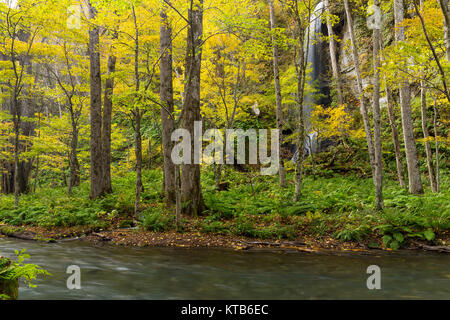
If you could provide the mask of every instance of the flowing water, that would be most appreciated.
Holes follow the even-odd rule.
[[[360,253],[316,254],[293,252],[259,251],[247,251],[243,252],[223,249],[142,248],[106,246],[94,246],[84,242],[74,241],[49,244],[8,239],[2,238],[0,242],[0,255],[14,257],[14,250],[26,248],[31,257],[30,262],[43,266],[52,276],[36,280],[37,288],[29,288],[21,283],[19,299],[420,299],[450,299],[450,255],[415,252],[379,252],[367,254]],[[78,265],[81,269],[81,290],[69,290],[66,285],[67,277],[66,268],[71,265]],[[366,272],[368,265],[378,265],[381,269],[381,290],[367,290],[366,281],[369,276]]]

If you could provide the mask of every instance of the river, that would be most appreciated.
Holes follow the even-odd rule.
[[[21,283],[19,294],[19,299],[288,299],[450,299],[450,255],[444,254],[402,251],[388,252],[316,254],[296,252],[268,251],[236,251],[225,249],[143,248],[106,245],[96,246],[80,241],[72,241],[49,244],[1,238],[0,243],[0,255],[14,257],[14,250],[25,248],[32,258],[27,261],[40,265],[50,272],[52,276],[35,280],[36,288],[30,288]],[[381,269],[381,290],[367,290],[366,281],[369,276],[366,272],[368,265],[378,265]],[[67,277],[66,268],[71,265],[78,265],[81,270],[81,289],[68,290],[66,285]]]

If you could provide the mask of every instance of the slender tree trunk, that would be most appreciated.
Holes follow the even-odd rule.
[[[327,22],[326,20],[327,28],[328,32],[329,42],[330,57],[333,75],[333,82],[337,93],[338,103],[340,105],[344,104],[343,94],[340,76],[339,68],[337,60],[337,48],[336,41],[334,37],[333,27],[329,17],[327,15]],[[324,3],[326,12],[328,15],[330,14],[329,1],[325,0]]]
[[[413,194],[419,194],[423,193],[423,188],[420,173],[416,147],[415,142],[411,107],[410,103],[411,95],[409,84],[407,80],[404,80],[401,85],[400,90],[400,99],[402,122],[405,147],[409,184],[409,191]],[[394,0],[394,17],[396,26],[403,22],[404,16],[403,0]],[[404,27],[397,27],[395,30],[395,40],[398,42],[405,40]]]
[[[152,167],[152,141],[149,137],[148,148],[148,169],[150,170]]]
[[[134,211],[136,219],[138,217],[140,210],[140,200],[142,188],[143,187],[142,180],[142,147],[141,124],[141,112],[138,107],[135,110],[135,146],[136,168],[136,172],[135,195],[135,209]]]
[[[136,168],[135,196],[135,207],[134,214],[137,219],[140,211],[140,201],[141,193],[143,189],[142,176],[142,143],[141,126],[142,114],[140,109],[137,105],[134,110],[134,117],[135,125],[134,129],[135,137],[135,146]],[[137,19],[134,6],[132,5],[133,18],[134,22],[135,34],[135,46],[134,50],[135,56],[134,66],[135,78],[135,90],[137,95],[139,94],[140,90],[139,59],[139,32],[137,23]]]
[[[379,53],[380,49],[381,36],[381,32],[377,25],[373,30],[373,66],[374,70],[373,85],[373,108],[374,130],[375,176],[373,177],[375,186],[375,209],[380,211],[383,207],[383,196],[382,192],[383,182],[382,157],[381,134],[381,116],[379,99],[380,101],[380,78],[379,73],[380,57]],[[374,0],[374,6],[379,10],[379,0]]]
[[[191,7],[188,11],[188,16],[189,24],[188,28],[185,81],[185,96],[183,108],[183,128],[189,132],[191,137],[191,164],[183,164],[181,175],[181,200],[184,205],[182,209],[184,214],[191,216],[195,216],[201,213],[204,209],[203,196],[202,198],[200,179],[200,165],[194,163],[196,158],[196,151],[194,137],[194,121],[201,121],[200,112],[200,83],[203,27],[203,0],[197,1],[191,0]]]
[[[436,166],[436,192],[440,193],[440,165],[439,161],[440,161],[439,149],[439,145],[437,127],[437,102],[435,98],[433,108],[433,123],[435,139],[435,146]]]
[[[273,63],[274,81],[275,92],[276,100],[276,118],[277,128],[280,132],[279,137],[279,148],[278,152],[279,156],[278,161],[279,171],[280,187],[285,188],[286,186],[286,178],[284,164],[281,151],[282,141],[282,101],[280,84],[279,71],[278,50],[278,46],[276,42],[275,31],[276,26],[274,8],[272,0],[269,0],[270,18],[270,27],[272,34]]]
[[[394,145],[396,163],[397,173],[397,178],[401,187],[405,189],[407,188],[407,186],[404,178],[404,174],[402,160],[402,154],[400,150],[399,136],[398,134],[395,117],[393,103],[394,105],[394,101],[391,89],[385,77],[384,76],[385,88],[385,92],[387,103],[388,116]],[[380,47],[383,51],[383,43],[380,37]],[[379,56],[384,60],[383,54]]]
[[[105,81],[104,100],[103,110],[102,125],[102,135],[103,169],[103,173],[104,193],[112,193],[111,176],[111,132],[112,110],[112,99],[114,84],[114,77],[113,73],[115,72],[116,64],[116,58],[113,53],[108,58],[107,73],[107,77]],[[117,32],[113,37],[113,42],[117,37]]]
[[[215,183],[216,190],[219,190],[220,188],[221,178],[222,164],[218,164],[214,163],[214,167]]]
[[[303,171],[304,150],[305,138],[305,127],[303,110],[304,94],[306,79],[307,58],[305,60],[305,52],[308,52],[309,46],[309,27],[306,32],[302,25],[299,15],[298,8],[295,13],[297,28],[297,42],[298,46],[295,58],[296,58],[295,62],[297,86],[297,121],[298,133],[296,142],[297,148],[297,157],[295,173],[295,186],[294,201],[299,201],[302,193]],[[311,9],[308,13],[308,23],[311,16]],[[306,47],[304,46],[306,36]]]
[[[437,191],[436,183],[433,166],[433,157],[430,143],[429,138],[427,114],[426,90],[424,81],[421,81],[421,119],[423,135],[425,142],[425,146],[427,161],[427,165],[428,173],[430,181],[430,186],[433,193]]]
[[[99,51],[99,27],[94,25],[89,31],[89,45],[90,67],[90,102],[91,106],[90,111],[91,133],[90,139],[90,181],[91,185],[90,196],[91,199],[98,198],[104,194],[103,171],[103,152],[101,134],[102,136],[102,106],[101,95],[102,91],[101,84],[100,56]],[[89,3],[90,19],[94,18],[96,13],[94,8]]]
[[[72,188],[79,185],[80,183],[79,168],[79,164],[77,155],[78,141],[78,129],[76,123],[72,123],[72,130],[71,147],[69,161],[70,173],[68,191],[68,196],[70,196],[72,191]]]
[[[361,76],[359,60],[359,55],[356,43],[356,40],[353,27],[353,21],[349,4],[349,0],[344,0],[345,9],[347,20],[351,41],[352,53],[355,67],[355,71],[357,76],[357,80],[358,96],[360,104],[360,110],[363,120],[368,150],[372,171],[372,176],[375,176],[375,162],[374,149],[372,139],[371,129],[369,117],[363,94],[362,78]]]
[[[176,202],[175,200],[176,206],[175,212],[176,222],[176,226],[177,230],[179,230],[181,225],[181,184],[180,171],[180,167],[179,165],[175,165],[175,196]]]
[[[160,96],[161,102],[164,106],[161,110],[162,133],[164,182],[165,198],[166,204],[170,207],[176,204],[176,191],[175,166],[172,160],[171,155],[173,144],[171,139],[171,135],[175,128],[173,116],[174,109],[173,94],[173,82],[172,73],[173,69],[172,62],[172,42],[171,38],[172,30],[164,7],[160,14],[161,21],[160,30],[160,53],[161,57],[160,62]]]
[[[20,189],[19,168],[19,149],[20,145],[19,144],[20,126],[19,122],[20,117],[16,116],[15,120],[14,121],[14,208],[17,209],[19,204]]]
[[[393,98],[391,90],[386,81],[385,88],[387,100],[388,115],[391,129],[394,146],[395,152],[397,175],[398,180],[401,187],[406,189],[407,187],[404,177],[403,167],[402,160],[402,155],[400,150],[400,146],[398,133],[396,125],[394,112],[393,107]]]

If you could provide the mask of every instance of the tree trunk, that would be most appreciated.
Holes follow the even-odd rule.
[[[160,53],[161,57],[160,62],[160,96],[161,102],[164,106],[161,110],[162,136],[163,152],[164,187],[166,204],[170,207],[174,206],[176,202],[175,186],[176,182],[175,175],[175,166],[172,160],[171,155],[173,144],[171,140],[171,135],[175,127],[173,116],[174,108],[173,96],[172,59],[172,30],[164,8],[160,14],[161,19],[160,34]]]
[[[20,117],[15,119],[14,124],[14,208],[17,209],[18,207],[19,202],[20,188],[19,183],[20,185],[19,174],[19,140],[20,128],[19,121]]]
[[[142,147],[141,124],[141,113],[138,107],[135,110],[135,146],[136,168],[136,172],[135,195],[135,209],[134,211],[136,219],[140,211],[140,198],[143,185],[142,184]]]
[[[377,25],[373,30],[373,66],[374,70],[373,85],[373,108],[374,130],[374,144],[375,176],[373,177],[375,188],[375,209],[380,211],[383,207],[383,199],[382,188],[383,182],[382,159],[381,132],[380,98],[380,78],[379,73],[380,57],[379,55],[381,39],[381,32]],[[374,7],[379,10],[379,0],[374,0]]]
[[[78,157],[77,159],[78,137],[78,130],[77,126],[74,122],[72,125],[72,132],[71,147],[69,160],[70,174],[68,190],[68,196],[72,195],[71,194],[72,188],[79,185],[80,183],[79,166]]]
[[[337,60],[337,50],[336,41],[334,37],[333,27],[331,22],[328,16],[326,21],[327,27],[328,32],[329,42],[330,57],[333,75],[333,82],[337,93],[338,103],[340,105],[344,104],[343,94],[340,76],[339,68]],[[329,16],[330,12],[329,5],[329,1],[325,0],[324,3],[326,12]]]
[[[113,73],[115,72],[116,62],[116,58],[112,53],[108,58],[107,73],[107,77],[105,81],[104,101],[102,121],[102,141],[103,163],[103,187],[105,193],[112,193],[111,176],[111,131],[112,109],[112,99],[114,84],[114,78]],[[117,34],[114,34],[113,41],[117,38]]]
[[[436,192],[440,194],[440,165],[439,160],[440,162],[439,156],[439,145],[437,127],[437,102],[435,99],[433,107],[433,123],[435,139],[435,146],[436,166]]]
[[[201,213],[204,209],[204,205],[201,191],[200,176],[200,165],[194,163],[197,156],[202,156],[196,153],[194,134],[194,121],[201,121],[200,112],[200,84],[201,64],[202,46],[203,24],[203,0],[195,1],[191,0],[191,7],[188,11],[188,16],[189,24],[188,28],[185,81],[185,98],[183,108],[184,115],[183,118],[183,128],[189,132],[191,137],[191,164],[182,164],[181,181],[181,200],[184,205],[182,209],[184,214],[191,216],[195,216]]]
[[[421,81],[421,120],[423,135],[425,142],[425,148],[426,152],[427,164],[428,173],[430,181],[430,186],[433,193],[437,191],[436,183],[433,166],[433,158],[430,141],[429,140],[428,124],[427,115],[426,90],[424,81]]]
[[[103,151],[101,134],[102,136],[102,106],[101,95],[102,91],[101,84],[100,56],[99,49],[99,26],[93,25],[89,31],[89,46],[90,68],[90,102],[91,106],[90,111],[90,122],[91,126],[90,135],[90,199],[98,198],[104,194],[103,171]],[[89,2],[90,19],[94,18],[96,13],[95,9]]]
[[[279,137],[279,146],[278,155],[279,153],[278,161],[279,171],[280,187],[285,188],[286,186],[286,178],[284,164],[281,151],[282,141],[282,101],[280,84],[279,73],[278,48],[276,41],[275,32],[276,25],[275,22],[275,16],[273,4],[273,0],[269,0],[270,18],[270,28],[272,33],[271,38],[272,36],[273,62],[274,82],[276,102],[276,118],[277,128],[280,132]]]
[[[297,158],[295,172],[295,186],[294,201],[299,201],[302,193],[303,171],[304,150],[305,134],[305,127],[303,111],[304,93],[306,79],[307,59],[305,59],[305,52],[308,52],[309,46],[309,27],[306,33],[300,19],[298,10],[296,10],[295,15],[296,24],[298,34],[296,35],[298,47],[298,52],[296,52],[295,61],[297,88],[297,121],[298,133],[296,142],[297,148]],[[311,11],[308,12],[308,22],[310,19]],[[306,49],[304,45],[305,41],[305,36],[307,36]]]
[[[152,167],[152,141],[149,137],[148,148],[148,169],[150,170]]]
[[[405,147],[409,184],[409,191],[413,194],[419,194],[423,193],[423,188],[420,173],[416,147],[415,142],[411,107],[410,103],[411,95],[409,84],[407,80],[404,80],[401,85],[400,90],[400,99],[402,123]],[[395,24],[396,26],[403,22],[404,14],[403,0],[394,0],[394,12]],[[404,27],[395,28],[395,39],[397,42],[405,40]]]
[[[400,146],[398,133],[396,125],[394,112],[393,107],[393,100],[392,93],[386,81],[385,87],[387,102],[388,115],[391,129],[394,146],[395,152],[396,164],[397,172],[397,176],[399,183],[402,188],[406,188],[407,186],[404,177],[402,161],[402,155],[400,150]]]
[[[135,206],[134,210],[135,218],[139,218],[138,217],[140,210],[140,199],[141,193],[143,189],[142,178],[142,144],[141,125],[142,115],[141,111],[137,105],[134,110],[134,117],[135,125],[134,129],[135,137],[135,146],[136,168],[135,195]],[[134,5],[132,5],[132,8],[135,32],[135,46],[134,50],[135,58],[134,64],[135,80],[135,90],[137,95],[139,95],[140,89],[139,61],[139,33]]]
[[[384,77],[385,87],[385,92],[387,103],[388,116],[394,145],[396,164],[397,174],[397,178],[401,187],[405,189],[407,188],[407,186],[404,178],[404,174],[402,160],[402,154],[400,150],[400,146],[398,133],[396,123],[393,105],[394,101],[391,89],[388,84],[386,77]],[[380,37],[380,47],[383,52],[383,43]],[[382,52],[379,58],[384,59]]]
[[[371,129],[369,117],[363,94],[362,78],[361,76],[359,60],[359,55],[356,43],[356,40],[353,27],[353,21],[349,4],[349,0],[344,0],[345,9],[347,20],[351,41],[352,53],[355,67],[355,71],[357,75],[357,80],[358,96],[360,104],[360,110],[363,120],[368,150],[372,171],[372,176],[375,176],[375,162],[374,149],[372,139]]]
[[[174,165],[175,167],[175,183],[176,181],[175,187],[176,207],[175,211],[176,223],[177,232],[178,231],[181,225],[181,189],[180,166],[178,165]]]

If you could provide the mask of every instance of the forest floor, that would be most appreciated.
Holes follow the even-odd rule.
[[[330,236],[316,236],[308,234],[303,234],[291,240],[283,239],[262,239],[225,234],[204,233],[194,229],[197,222],[193,222],[182,232],[171,230],[158,232],[142,230],[141,228],[119,228],[118,225],[112,226],[106,230],[97,230],[87,226],[59,227],[19,226],[21,227],[0,224],[0,237],[9,237],[27,240],[48,242],[63,241],[77,239],[88,242],[94,245],[107,243],[113,245],[147,247],[172,247],[195,248],[201,247],[220,248],[227,248],[237,250],[264,249],[274,249],[305,252],[350,251],[386,250],[391,252],[393,248],[387,248],[375,237],[367,238],[362,241],[346,241],[338,240]],[[402,244],[402,249],[434,251],[450,253],[450,230],[439,234],[433,242],[442,245],[430,245],[430,241],[418,240],[411,240]]]
[[[224,247],[242,250],[257,248],[278,248],[303,251],[338,250],[352,250],[357,251],[375,249],[391,250],[402,249],[420,249],[450,252],[450,174],[443,170],[441,176],[441,193],[431,193],[427,187],[425,195],[411,195],[394,180],[386,179],[384,185],[384,209],[379,212],[373,210],[374,197],[372,180],[353,173],[320,172],[316,165],[316,176],[308,175],[304,178],[302,199],[297,202],[292,201],[294,193],[293,173],[288,171],[288,188],[280,189],[277,176],[261,176],[256,173],[228,171],[226,180],[230,186],[228,190],[215,191],[214,174],[205,170],[202,175],[202,191],[207,209],[202,216],[193,218],[183,217],[177,232],[173,211],[165,209],[161,190],[162,176],[161,170],[144,170],[143,175],[144,188],[141,213],[138,217],[134,217],[134,187],[135,177],[133,172],[113,178],[113,193],[97,200],[88,200],[89,186],[88,180],[75,189],[72,195],[67,197],[66,187],[42,187],[34,193],[22,195],[18,209],[13,210],[14,200],[12,196],[0,196],[0,234],[28,239],[51,241],[78,237],[88,242],[132,246],[212,247]]]
[[[231,234],[207,233],[187,227],[182,233],[174,230],[158,231],[148,231],[141,228],[122,228],[111,226],[106,230],[84,226],[60,227],[62,226],[46,227],[25,225],[20,227],[0,224],[0,237],[8,236],[21,239],[48,242],[62,241],[76,239],[89,242],[94,245],[104,243],[123,246],[176,247],[192,248],[197,247],[215,247],[228,248],[236,250],[247,250],[257,248],[292,250],[304,252],[333,251],[351,251],[386,250],[391,251],[399,248],[392,248],[384,243],[382,237],[375,234],[367,236],[360,240],[345,240],[337,239],[332,234],[319,236],[308,233],[299,232],[295,238],[286,239],[266,238],[258,238]],[[450,253],[450,230],[445,230],[436,235],[433,240],[407,238],[401,244],[401,249],[434,251]],[[198,223],[197,219],[193,225]]]

